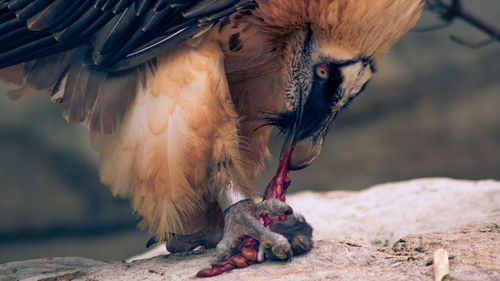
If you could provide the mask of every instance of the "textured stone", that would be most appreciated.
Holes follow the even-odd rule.
[[[323,193],[313,192],[302,192],[289,197],[287,201],[297,212],[302,214],[315,229],[314,235],[316,239],[326,240],[350,238],[374,243],[391,244],[401,237],[410,234],[447,230],[466,225],[488,222],[500,222],[500,182],[490,180],[474,181],[439,178],[426,178],[392,183],[380,184],[359,192],[343,192],[335,191]]]
[[[75,277],[84,275],[89,268],[93,268],[107,264],[107,263],[79,257],[60,257],[58,258],[46,258],[23,261],[11,262],[0,265],[0,281],[23,280],[38,280],[56,276],[71,276]]]
[[[421,179],[409,181],[379,185],[360,192],[337,192],[319,193],[305,192],[290,196],[289,203],[306,217],[315,228],[315,248],[307,255],[294,258],[290,263],[269,262],[231,271],[210,279],[215,280],[432,280],[433,272],[432,261],[434,250],[441,248],[447,249],[450,257],[451,280],[500,280],[500,203],[500,183],[490,180],[474,182],[470,181],[443,179]],[[203,253],[171,254],[127,263],[121,262],[107,263],[80,258],[58,258],[31,260],[0,265],[0,280],[192,280],[197,271],[207,266],[214,255],[214,250]]]

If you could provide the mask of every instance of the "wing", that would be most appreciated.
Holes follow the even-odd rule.
[[[88,64],[98,66],[101,70],[116,71],[128,69],[148,61],[184,40],[198,36],[224,17],[251,4],[250,0],[100,0],[12,0],[0,2],[0,68],[28,61],[84,45],[90,45],[91,51],[86,59]]]
[[[241,9],[253,6],[253,0],[55,0],[0,0],[0,68],[26,62],[23,71],[27,84],[37,89],[47,89],[52,92],[52,101],[63,103],[65,117],[71,122],[83,122],[93,131],[104,133],[112,133],[123,118],[135,96],[138,84],[144,82],[146,70],[154,68],[155,62],[154,58],[173,49],[182,41],[199,36],[208,30],[221,19]]]

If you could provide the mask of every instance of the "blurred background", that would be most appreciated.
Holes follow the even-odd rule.
[[[457,19],[450,27],[425,33],[411,32],[395,45],[379,65],[377,73],[368,87],[336,121],[329,133],[321,155],[316,162],[304,170],[291,173],[292,183],[290,192],[305,190],[359,190],[378,183],[422,177],[448,177],[468,179],[500,179],[500,44],[494,43],[478,49],[472,49],[448,40],[450,34],[472,41],[483,41],[487,36]],[[34,94],[14,102],[4,94],[14,86],[1,83],[0,91],[0,263],[17,260],[55,256],[80,256],[103,260],[121,260],[145,250],[144,245],[151,235],[136,228],[137,219],[132,212],[128,201],[112,197],[108,188],[99,183],[97,170],[98,156],[90,147],[88,133],[81,125],[67,124],[58,105],[50,103],[47,93]],[[500,28],[500,0],[468,0],[463,2],[467,9]],[[274,159],[257,182],[258,189],[262,191],[274,174],[277,164]],[[419,28],[431,26],[439,22],[436,15],[427,12],[418,24]],[[275,136],[269,145],[274,156],[279,155],[280,139]]]

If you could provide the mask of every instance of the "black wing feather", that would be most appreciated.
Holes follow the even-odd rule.
[[[8,33],[12,31],[14,31],[20,28],[24,28],[27,29],[23,24],[23,23],[16,18],[12,18],[8,20],[0,25],[0,34],[3,35],[4,33]]]
[[[65,11],[71,11],[70,7],[72,3],[65,0],[57,0],[52,2],[48,7],[36,15],[32,17],[27,20],[27,29],[34,31],[39,31],[48,30],[56,24],[58,23],[54,20],[58,15],[65,14]]]
[[[82,9],[83,14],[80,16],[72,23],[61,31],[54,34],[55,39],[60,42],[69,42],[71,41],[80,34],[86,30],[102,15],[103,15],[103,11],[99,8],[91,5],[86,9]],[[110,15],[108,12],[106,15]]]
[[[19,10],[25,7],[31,3],[33,1],[29,0],[11,0],[13,1],[9,1],[8,7],[12,10]]]
[[[135,10],[132,5],[126,9],[122,14],[115,15],[113,19],[106,24],[96,35],[95,39],[92,41],[94,49],[93,56],[94,63],[98,65],[105,61],[107,53],[112,55],[117,50],[117,46],[121,47],[129,40],[131,36],[138,27],[139,23],[138,22],[139,19],[136,15]]]
[[[162,51],[166,51],[181,41],[189,38],[232,12],[251,3],[249,0],[136,0],[86,0],[10,0],[1,12],[0,19],[7,19],[0,23],[0,42],[11,42],[8,48],[3,48],[0,52],[0,68],[70,49],[89,43],[93,46],[86,60],[107,71],[120,71],[143,63],[157,55],[147,55],[143,53],[155,50],[162,44]],[[113,56],[105,55],[113,52]],[[13,42],[9,41],[21,37]],[[126,50],[121,49],[126,45]]]
[[[40,12],[45,9],[50,5],[53,0],[37,0],[39,1],[34,1],[30,3],[30,4],[16,12],[16,14],[17,18],[21,21],[26,21]]]
[[[156,67],[155,57],[170,50],[183,41],[200,35],[224,17],[250,5],[253,0],[55,0],[0,0],[0,68],[23,63],[26,82],[36,89],[47,89],[52,91],[54,101],[63,103],[65,117],[72,122],[85,122],[91,130],[103,133],[111,133],[116,129],[134,99],[137,85],[144,81],[146,71],[154,71]]]
[[[64,29],[83,13],[87,6],[83,5],[86,0],[76,0],[71,2],[69,6],[56,17],[52,19],[52,24],[46,28],[46,30],[55,33]],[[61,0],[66,2],[68,0]]]
[[[137,0],[135,4],[135,8],[137,12],[137,16],[139,16],[139,17],[147,13],[155,2],[154,0]]]
[[[199,1],[192,6],[184,10],[181,14],[186,18],[199,18],[208,14],[212,13],[216,13],[221,10],[223,10],[236,2],[232,0],[205,0],[203,1]]]

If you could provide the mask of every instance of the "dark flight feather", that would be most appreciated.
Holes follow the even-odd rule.
[[[81,106],[86,104],[86,92],[87,84],[89,79],[90,73],[87,68],[84,64],[73,64],[69,70],[67,75],[63,98],[65,107],[64,105],[65,114],[69,122],[80,122],[84,121],[85,113],[85,106]]]
[[[62,14],[70,7],[72,3],[64,0],[57,0],[52,3],[44,10],[32,17],[27,20],[27,26],[30,30],[35,31],[41,31],[49,29],[54,25],[54,18],[58,15]]]
[[[108,73],[104,81],[100,86],[93,106],[89,115],[88,124],[89,128],[94,131],[98,131],[102,133],[110,133],[115,130],[127,111],[134,98],[138,81],[137,76],[138,69],[126,70],[125,73]]]
[[[39,90],[46,89],[52,92],[54,101],[63,103],[65,117],[71,122],[84,122],[93,132],[110,133],[115,130],[133,101],[138,83],[144,83],[145,71],[154,71],[155,57],[168,51],[184,40],[198,36],[221,19],[251,4],[252,0],[68,0],[12,0],[0,2],[0,69],[16,64],[25,63],[24,72],[27,84]],[[63,96],[57,93],[63,91]]]
[[[33,87],[38,90],[49,89],[55,85],[59,79],[62,73],[65,73],[69,67],[74,51],[70,51],[65,53],[55,54],[50,56],[44,57],[38,60],[29,62],[25,64],[24,70],[26,78],[26,82]]]
[[[113,1],[95,0],[91,1],[71,0],[36,0],[30,1],[8,1],[7,7],[2,8],[0,18],[7,19],[0,23],[0,41],[10,39],[16,35],[28,36],[32,41],[19,40],[0,50],[0,68],[16,64],[88,44],[92,46],[87,60],[103,71],[121,71],[144,63],[160,53],[167,51],[181,41],[194,36],[230,13],[249,5],[253,1],[245,0],[200,0],[196,1],[164,0],[142,0],[138,1],[124,0]],[[153,51],[153,55],[147,54]]]

